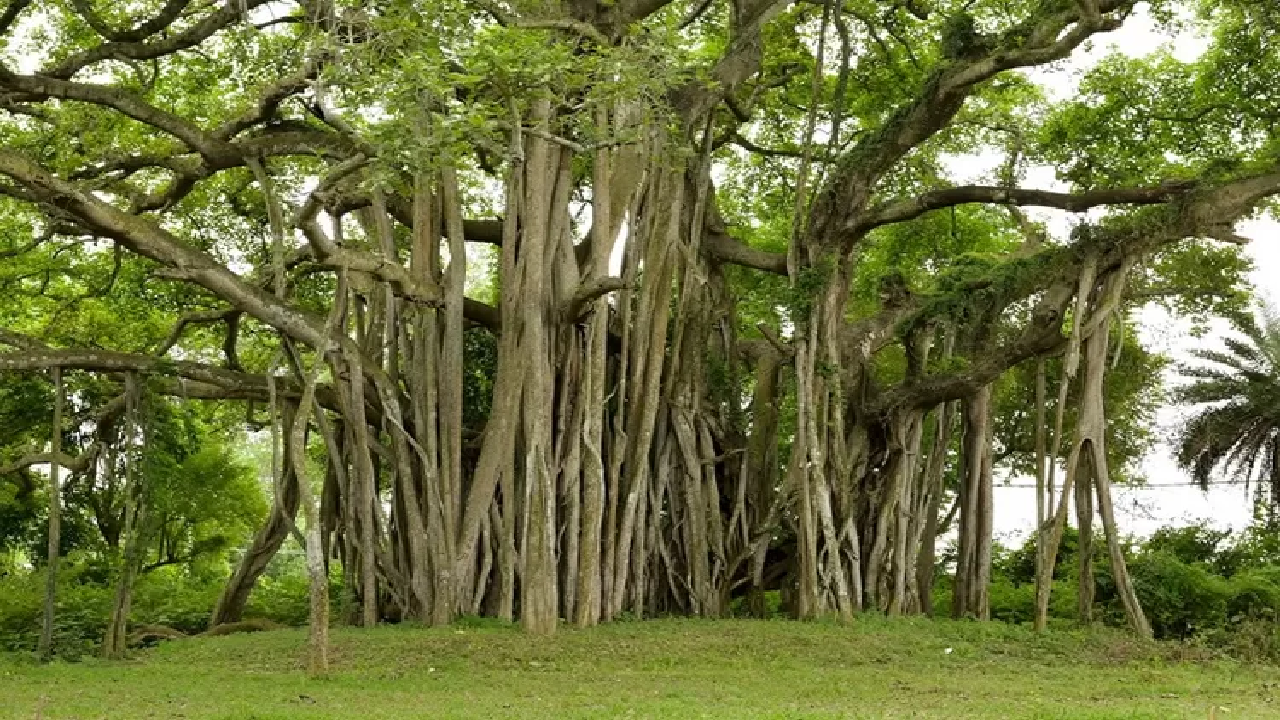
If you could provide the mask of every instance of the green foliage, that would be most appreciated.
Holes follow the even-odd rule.
[[[214,408],[147,395],[140,411],[146,444],[135,452],[118,446],[104,453],[105,461],[112,463],[112,474],[101,473],[95,482],[68,482],[63,492],[62,552],[78,551],[94,558],[87,563],[105,571],[122,549],[125,478],[132,472],[138,476],[145,510],[142,528],[144,570],[178,563],[189,567],[224,562],[228,550],[244,543],[266,515],[266,500],[253,468],[235,458],[230,444],[234,437]],[[47,499],[44,476],[30,470],[0,479],[0,549],[19,549],[40,563],[45,557]],[[98,409],[119,391],[97,378],[73,375],[68,384],[81,400],[72,409],[75,428],[93,427]],[[64,445],[70,454],[78,454],[98,438],[92,433],[79,430],[65,434]],[[22,404],[40,403],[33,416],[43,418],[47,429],[50,398],[46,384],[42,393],[26,393]],[[10,394],[0,393],[0,412],[4,411],[6,397],[13,400],[26,376],[6,376]]]
[[[109,589],[98,585],[78,582],[76,568],[68,568],[60,579],[58,611],[55,616],[53,648],[58,657],[74,660],[93,653],[103,635],[110,612],[111,594]],[[39,573],[6,575],[0,578],[0,651],[34,651],[39,637],[43,614],[44,577]]]
[[[1164,551],[1146,552],[1133,562],[1131,569],[1136,590],[1157,637],[1186,639],[1206,630],[1220,627],[1227,621],[1227,605],[1232,590],[1227,582],[1201,565],[1185,563],[1171,553]]]
[[[78,556],[65,560],[59,579],[54,648],[57,656],[70,661],[94,654],[102,640],[116,591],[110,577],[101,572],[90,557]],[[191,635],[207,630],[210,615],[227,579],[222,575],[204,577],[171,567],[142,575],[135,584],[129,626],[164,625]],[[274,560],[251,594],[244,617],[261,618],[285,626],[304,626],[309,615],[308,578],[299,555],[285,550]],[[42,622],[44,575],[40,570],[0,575],[0,651],[34,651]],[[330,588],[334,617],[338,617],[343,594],[340,570],[335,567]]]
[[[1248,316],[1253,295],[1246,278],[1254,266],[1252,261],[1240,246],[1211,244],[1203,242],[1183,241],[1163,248],[1153,255],[1144,267],[1135,272],[1130,284],[1131,292],[1138,297],[1148,297],[1178,316],[1189,317],[1200,326],[1214,316],[1238,320]]]
[[[1034,622],[1035,612],[1035,584],[1017,584],[1002,576],[993,577],[989,592],[990,596],[992,620],[1017,624],[1029,624]],[[1067,565],[1061,574],[1072,578],[1055,579],[1050,598],[1050,617],[1060,621],[1073,616],[1076,609],[1074,565]],[[951,597],[949,593],[939,598],[943,602],[935,604],[935,613],[949,613]]]
[[[1001,577],[1006,578],[1014,585],[1019,586],[1035,583],[1035,563],[1036,551],[1034,539],[1030,539],[1019,547],[1009,550],[1001,548],[1001,552],[993,553],[993,572]],[[1054,570],[1054,580],[1074,577],[1075,568],[1079,544],[1079,534],[1076,528],[1068,526],[1064,529],[1059,546],[1058,557]]]
[[[1236,536],[1231,543],[1218,549],[1212,560],[1216,571],[1227,577],[1253,569],[1275,567],[1280,567],[1280,527],[1261,519]]]
[[[1169,363],[1168,358],[1144,347],[1130,322],[1114,324],[1104,385],[1104,404],[1106,411],[1106,440],[1109,466],[1113,482],[1141,482],[1141,462],[1156,445],[1156,413],[1167,398],[1163,385],[1163,374]],[[999,457],[1017,473],[1034,476],[1036,417],[1035,396],[1036,364],[1028,361],[1008,372],[996,386],[994,421],[996,446]],[[1045,359],[1047,434],[1051,434],[1056,411],[1059,385],[1063,380],[1061,357]],[[1076,378],[1067,399],[1064,420],[1064,446],[1072,440],[1082,383]]]
[[[274,559],[267,572],[259,580],[246,605],[245,617],[268,619],[283,625],[298,626],[307,624],[309,609],[309,580],[301,552],[290,548],[291,552],[283,552]],[[329,592],[332,617],[339,617],[340,605],[344,596],[340,567],[335,564],[330,567]]]
[[[1237,481],[1256,482],[1259,500],[1273,517],[1280,506],[1280,405],[1280,320],[1270,308],[1259,308],[1257,319],[1245,316],[1237,321],[1243,337],[1227,338],[1225,351],[1201,348],[1193,352],[1203,364],[1182,366],[1179,371],[1192,382],[1179,388],[1174,397],[1179,401],[1196,408],[1195,413],[1178,432],[1178,460],[1180,465],[1192,471],[1197,482],[1207,484],[1214,469],[1222,470]]]
[[[948,17],[943,27],[940,49],[943,56],[950,59],[965,58],[984,50],[985,46],[982,35],[977,30],[974,17],[966,11],[962,10]]]
[[[154,467],[146,478],[150,507],[144,532],[160,549],[156,562],[180,561],[194,562],[206,556],[223,554],[229,549],[242,545],[260,524],[267,511],[266,499],[253,469],[236,461],[229,448],[222,446],[205,446],[162,471]]]
[[[1230,593],[1226,609],[1227,619],[1235,625],[1243,621],[1275,621],[1280,610],[1280,568],[1271,567],[1254,569],[1231,578]]]
[[[1158,638],[1192,642],[1210,650],[1243,659],[1280,662],[1280,646],[1275,639],[1280,631],[1280,569],[1274,549],[1280,546],[1280,534],[1273,528],[1258,524],[1236,536],[1200,523],[1191,525],[1162,527],[1142,542],[1124,546],[1125,555],[1140,602]],[[990,594],[992,619],[1016,623],[1030,623],[1034,618],[1035,542],[1030,540],[1012,551],[996,550]],[[1077,615],[1078,538],[1074,529],[1067,528],[1056,562],[1050,609],[1050,620],[1056,624],[1070,623]],[[1116,591],[1102,537],[1096,538],[1093,568],[1097,586],[1095,600],[1098,617],[1118,626],[1125,625],[1124,611]],[[950,612],[950,577],[939,577],[935,586],[934,613],[944,615]]]
[[[496,377],[498,341],[496,337],[486,328],[470,328],[464,332],[463,344],[463,422],[465,427],[473,429],[478,432],[482,430],[488,418],[492,402],[493,382]]]
[[[1215,529],[1204,522],[1181,527],[1168,526],[1158,529],[1144,544],[1144,549],[1148,552],[1168,554],[1183,564],[1205,564],[1214,563],[1215,559],[1224,551],[1223,544],[1232,534],[1228,531]]]
[[[798,274],[786,297],[786,305],[789,318],[792,322],[803,323],[810,319],[815,304],[819,301],[822,294],[827,288],[835,268],[835,260],[829,256],[823,258],[820,262],[803,267]]]

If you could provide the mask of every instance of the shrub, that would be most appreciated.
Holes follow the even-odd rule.
[[[204,581],[194,580],[177,573],[164,573],[156,572],[142,577],[135,588],[131,616],[132,623],[168,626],[190,635],[202,632],[207,628],[210,616],[222,588],[221,581]]]
[[[1224,626],[1227,618],[1227,607],[1231,592],[1226,580],[1211,573],[1201,565],[1182,562],[1173,554],[1163,550],[1144,554],[1134,560],[1131,568],[1137,594],[1157,637],[1187,639],[1202,631]]]
[[[1219,555],[1222,543],[1230,536],[1230,532],[1211,528],[1205,520],[1192,525],[1181,527],[1166,526],[1155,531],[1142,547],[1147,552],[1163,552],[1173,556],[1184,564],[1212,564]]]
[[[212,610],[226,582],[221,578],[195,578],[177,568],[164,568],[141,576],[135,585],[129,627],[164,626],[192,636],[206,631]],[[102,582],[96,564],[69,559],[59,577],[54,634],[54,651],[60,658],[75,659],[96,653],[105,632],[116,590],[111,584]],[[0,576],[0,651],[34,651],[38,644],[43,615],[44,572],[36,571]],[[246,606],[245,619],[292,627],[308,622],[308,579],[301,565],[285,559],[260,579]],[[335,612],[343,597],[340,574],[335,566],[330,589]]]
[[[94,653],[104,633],[111,606],[112,596],[110,590],[98,585],[81,583],[75,567],[70,567],[59,578],[52,649],[56,655],[70,660]],[[42,573],[8,575],[0,579],[0,651],[35,651],[37,647],[43,621],[44,578]]]
[[[1235,659],[1248,662],[1264,662],[1273,663],[1280,662],[1280,624],[1273,620],[1247,619],[1241,622],[1233,623],[1230,627],[1220,628],[1205,634],[1203,640],[1205,644]]]
[[[1233,577],[1229,583],[1229,596],[1226,608],[1228,622],[1235,623],[1260,620],[1275,621],[1280,614],[1280,566],[1271,568],[1251,570]]]

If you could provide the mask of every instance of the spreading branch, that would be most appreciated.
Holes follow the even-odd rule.
[[[221,30],[242,19],[248,11],[266,4],[270,0],[239,0],[217,7],[202,19],[179,32],[153,39],[151,37],[170,27],[177,16],[168,17],[168,7],[150,21],[129,32],[117,34],[117,38],[72,55],[40,73],[47,77],[65,80],[70,78],[83,69],[101,61],[117,59],[138,61],[155,59],[197,46]],[[185,6],[189,3],[175,0]]]
[[[879,408],[929,408],[947,400],[958,399],[998,378],[1004,372],[1026,359],[1051,352],[1067,340],[1062,335],[1062,320],[1083,266],[1082,258],[1096,254],[1098,273],[1121,267],[1159,247],[1186,238],[1211,236],[1251,212],[1262,199],[1280,192],[1280,165],[1265,172],[1212,187],[1201,187],[1166,206],[1149,208],[1145,214],[1103,226],[1089,226],[1072,245],[1044,249],[1032,256],[1013,259],[998,271],[1006,276],[1000,284],[1001,296],[993,299],[999,309],[1040,293],[1041,298],[1022,332],[1010,342],[985,348],[972,358],[964,371],[931,375],[904,384],[880,399]],[[925,322],[930,312],[948,312],[952,304],[935,297],[935,301],[904,321],[911,324]],[[967,296],[967,289],[954,291]]]
[[[299,341],[317,347],[324,343],[323,323],[320,318],[292,307],[242,279],[206,252],[190,247],[151,220],[126,213],[52,174],[14,151],[0,149],[0,173],[11,177],[25,188],[41,203],[72,215],[78,223],[97,235],[114,240],[133,252],[162,264],[171,276],[198,284],[247,314]]]
[[[909,200],[889,203],[871,211],[867,216],[858,219],[851,230],[860,233],[880,226],[907,221],[931,211],[966,204],[980,203],[1053,208],[1076,213],[1107,205],[1143,205],[1168,203],[1196,187],[1194,182],[1182,183],[1169,182],[1152,187],[1105,189],[1073,194],[1041,190],[990,186],[962,186],[928,192]]]

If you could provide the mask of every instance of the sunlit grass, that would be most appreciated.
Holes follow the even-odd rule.
[[[552,638],[533,638],[512,627],[476,622],[435,630],[403,626],[372,630],[334,629],[332,676],[311,681],[301,672],[305,631],[296,630],[174,641],[124,662],[39,665],[22,658],[0,659],[0,718],[445,718],[449,717],[862,718],[1208,718],[1212,707],[1220,719],[1280,717],[1273,694],[1280,694],[1280,673],[1274,668],[1219,661],[1189,662],[1182,647],[1141,642],[1110,630],[1056,631],[1042,635],[1004,624],[865,618],[848,625],[775,621],[660,621],[617,623],[586,631],[567,629]]]

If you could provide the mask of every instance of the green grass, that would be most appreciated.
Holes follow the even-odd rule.
[[[591,717],[724,718],[1116,718],[1161,720],[1210,717],[1211,707],[1219,719],[1280,718],[1280,670],[1221,661],[1191,663],[1180,646],[1143,643],[1111,630],[1056,631],[1042,635],[1006,624],[863,618],[850,625],[772,621],[660,621],[617,623],[586,631],[564,630],[551,639],[529,637],[510,627],[474,622],[438,631],[404,626],[372,630],[334,629],[332,676],[309,681],[301,671],[305,631],[291,630],[170,642],[128,661],[39,664],[21,657],[0,658],[0,718],[462,718],[586,718]]]

